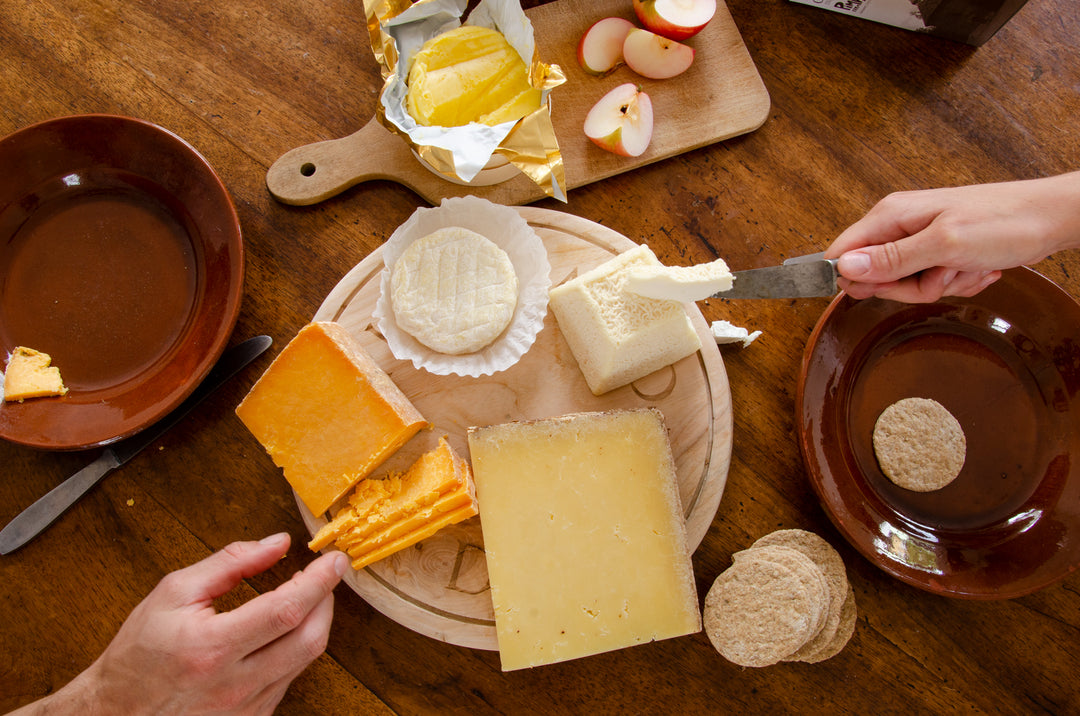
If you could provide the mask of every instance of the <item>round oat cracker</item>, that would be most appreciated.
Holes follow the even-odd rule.
[[[795,651],[811,637],[823,603],[821,593],[810,589],[809,582],[792,569],[773,561],[750,556],[736,561],[715,580],[705,599],[703,624],[708,637],[718,652],[730,661],[741,666],[760,667],[774,664]]]
[[[814,601],[821,604],[808,644],[815,641],[820,635],[827,622],[831,596],[828,583],[823,573],[808,556],[793,548],[779,544],[758,546],[756,542],[751,548],[733,554],[734,562],[750,559],[760,559],[775,562],[794,571],[799,578],[813,594]]]
[[[839,621],[836,632],[832,640],[824,644],[815,652],[806,654],[796,660],[808,663],[817,663],[833,657],[841,651],[847,644],[854,632],[857,620],[857,609],[853,590],[849,583],[846,596],[841,609]]]
[[[873,446],[881,469],[891,481],[902,488],[919,492],[928,492],[943,488],[959,475],[966,458],[966,439],[962,428],[954,416],[937,401],[925,398],[905,398],[887,407],[879,416],[873,429]]]
[[[784,546],[798,551],[812,561],[823,575],[828,588],[829,602],[825,623],[822,631],[791,656],[789,660],[800,660],[813,655],[828,645],[836,635],[841,619],[842,608],[849,589],[845,563],[837,551],[824,539],[815,533],[799,529],[786,529],[772,532],[760,538],[751,545],[752,550],[764,549],[770,546]]]

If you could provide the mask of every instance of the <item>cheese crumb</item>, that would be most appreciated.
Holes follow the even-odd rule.
[[[51,365],[51,357],[47,354],[18,345],[9,357],[3,382],[4,400],[21,402],[26,399],[39,397],[60,396],[68,393],[68,388],[64,385],[59,369]]]
[[[733,325],[729,321],[720,320],[711,323],[711,330],[717,344],[728,344],[741,342],[743,348],[748,346],[762,334],[762,331],[756,330],[751,333],[746,328]]]

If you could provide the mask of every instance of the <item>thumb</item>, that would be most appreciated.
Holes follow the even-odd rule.
[[[280,533],[265,538],[257,542],[249,541],[232,543],[199,562],[172,573],[162,580],[161,586],[174,606],[178,607],[205,603],[225,594],[239,584],[242,580],[263,572],[280,559],[288,549],[291,540],[287,533]]]
[[[933,262],[927,263],[927,257],[920,254],[918,247],[919,242],[911,236],[903,240],[863,247],[846,252],[839,257],[837,268],[840,274],[849,280],[865,283],[887,283],[905,278],[933,265]]]

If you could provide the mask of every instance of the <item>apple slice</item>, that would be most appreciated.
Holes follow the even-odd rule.
[[[626,83],[616,87],[603,96],[590,110],[584,122],[584,132],[592,141],[605,150],[624,156],[635,157],[644,153],[650,143],[653,129],[653,111],[651,98],[634,83]]]
[[[695,52],[692,47],[643,29],[634,28],[626,37],[623,48],[623,58],[628,67],[641,76],[653,79],[666,79],[677,75],[689,68],[693,61]]]
[[[700,32],[714,16],[716,9],[716,0],[632,0],[635,12],[643,26],[650,31],[675,40],[684,40]]]
[[[578,45],[577,54],[579,63],[586,72],[596,75],[606,75],[623,62],[623,45],[627,34],[636,27],[628,20],[618,17],[607,17],[596,22],[584,33]]]

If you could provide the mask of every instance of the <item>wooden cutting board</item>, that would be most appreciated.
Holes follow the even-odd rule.
[[[648,80],[624,66],[602,79],[586,74],[577,63],[576,50],[580,37],[593,22],[608,16],[621,16],[636,22],[630,0],[602,0],[586,3],[562,0],[528,10],[543,61],[560,65],[568,81],[551,92],[553,122],[564,161],[568,190],[757,129],[765,122],[770,108],[769,95],[725,4],[719,1],[715,17],[704,30],[686,42],[696,49],[694,64],[684,74],[665,80]],[[461,186],[432,173],[417,161],[406,142],[372,118],[362,129],[346,137],[302,146],[284,154],[269,170],[266,184],[276,199],[289,204],[305,205],[320,202],[358,183],[375,179],[390,180],[406,185],[434,205],[446,197],[470,194],[508,205],[529,203],[546,197],[542,189],[523,174],[493,186]],[[647,152],[636,158],[620,157],[596,147],[583,134],[583,122],[588,111],[604,93],[625,81],[640,84],[653,100],[655,117],[654,134]]]
[[[413,438],[375,474],[404,469],[444,434],[460,456],[468,457],[467,431],[468,427],[550,417],[575,412],[654,406],[663,412],[671,442],[691,550],[696,549],[714,519],[726,482],[732,446],[732,407],[726,371],[707,322],[694,304],[688,304],[691,320],[702,341],[702,350],[635,383],[599,396],[592,395],[551,313],[531,350],[514,366],[504,372],[479,378],[432,375],[394,357],[373,322],[383,262],[378,248],[345,276],[325,300],[312,320],[339,322],[353,334],[434,427]],[[480,521],[477,516],[359,571],[348,570],[344,581],[376,609],[403,625],[428,636],[462,646],[494,650],[497,646]],[[613,230],[570,214],[528,207],[517,209],[543,241],[552,267],[552,285],[556,285],[637,245]],[[327,515],[312,515],[300,499],[295,500],[311,535],[327,522]]]

